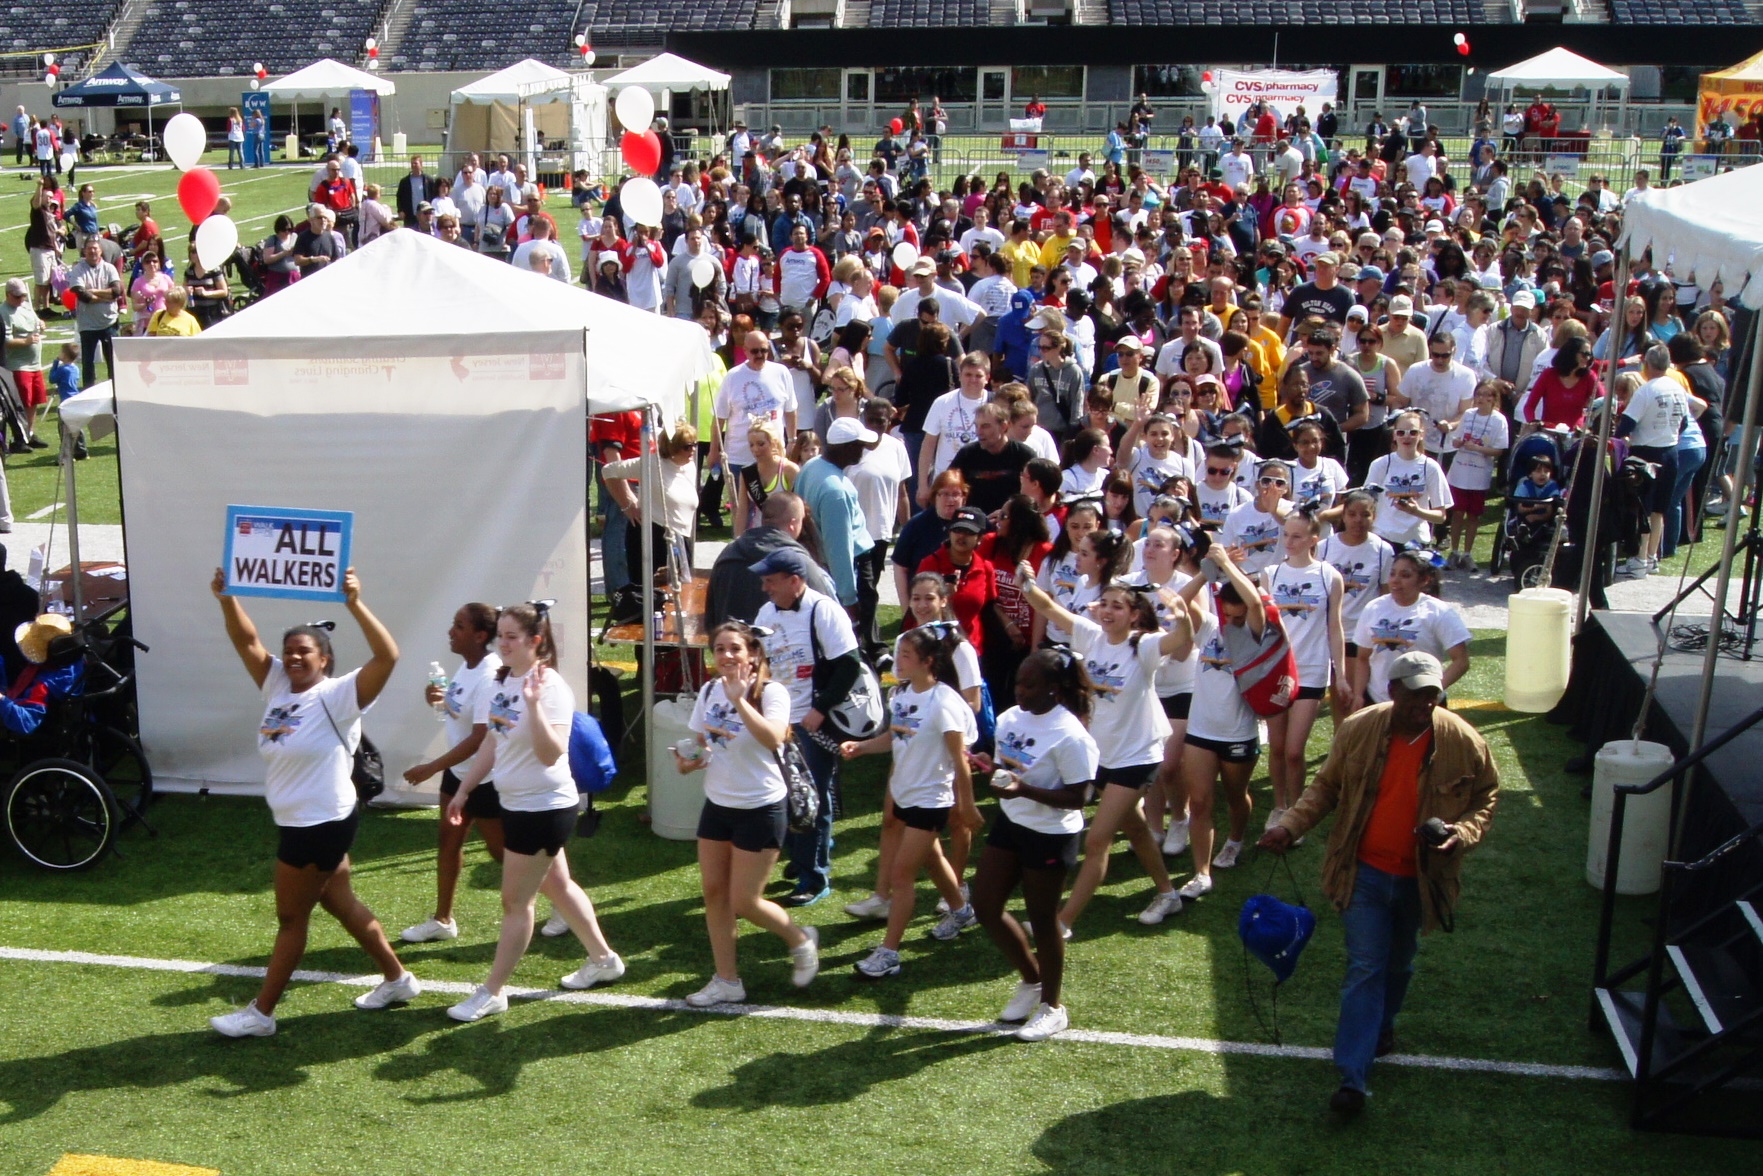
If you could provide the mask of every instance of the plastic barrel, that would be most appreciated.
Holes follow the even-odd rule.
[[[1560,588],[1534,588],[1509,596],[1504,698],[1506,707],[1517,712],[1538,713],[1550,711],[1566,692],[1570,666],[1573,594]]]
[[[1587,882],[1600,889],[1604,886],[1616,785],[1646,784],[1674,762],[1670,750],[1662,744],[1644,741],[1616,740],[1606,744],[1596,753],[1586,871]],[[1669,784],[1652,793],[1627,799],[1616,888],[1620,895],[1646,895],[1659,890],[1675,784]]]
[[[698,774],[682,775],[675,768],[671,747],[689,734],[691,704],[671,699],[657,699],[648,722],[647,752],[651,830],[664,839],[685,841],[695,839],[703,802],[702,778]]]

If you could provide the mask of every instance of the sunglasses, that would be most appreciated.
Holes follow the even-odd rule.
[[[1038,346],[1038,350],[1045,352],[1056,352],[1061,349],[1056,345],[1042,344]]]
[[[751,356],[769,356],[770,352],[769,348],[748,348],[745,353]]]
[[[1226,467],[1221,468],[1211,467],[1207,467],[1206,472],[1206,476],[1230,476],[1233,472],[1232,468]]]
[[[1394,436],[1420,436],[1422,431],[1418,429],[1398,429],[1394,431]]]
[[[1454,352],[1450,351],[1433,351],[1429,353],[1432,358],[1437,359],[1441,358],[1448,359],[1454,357]]]
[[[1263,486],[1277,486],[1284,487],[1289,484],[1287,479],[1268,476],[1264,476],[1259,479],[1259,484]]]

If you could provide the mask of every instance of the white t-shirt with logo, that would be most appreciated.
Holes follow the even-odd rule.
[[[1227,516],[1218,538],[1225,547],[1241,546],[1247,554],[1240,566],[1244,574],[1252,577],[1280,560],[1284,520],[1278,515],[1261,511],[1252,500],[1235,509]]]
[[[1392,546],[1374,532],[1368,534],[1365,542],[1356,546],[1345,543],[1339,532],[1324,539],[1317,557],[1331,565],[1342,577],[1342,625],[1347,641],[1354,641],[1357,624],[1366,605],[1381,594],[1390,572],[1395,552]]]
[[[971,746],[979,737],[973,710],[958,692],[940,681],[923,693],[906,685],[895,691],[889,703],[889,726],[893,759],[889,788],[896,806],[919,808],[948,808],[955,804],[955,767],[943,738],[950,730],[962,733],[964,745]]]
[[[1388,701],[1390,697],[1388,684],[1389,668],[1396,658],[1412,650],[1426,651],[1447,664],[1449,649],[1470,640],[1470,633],[1456,607],[1423,593],[1413,605],[1403,607],[1390,595],[1379,596],[1365,607],[1354,633],[1354,640],[1361,650],[1371,649],[1367,694],[1373,702]]]
[[[1159,698],[1169,698],[1192,691],[1198,666],[1198,651],[1196,647],[1185,660],[1165,655],[1154,679],[1154,687]],[[1174,607],[1164,601],[1161,591],[1151,597],[1160,629],[1167,631],[1175,627],[1176,612]],[[1178,569],[1174,571],[1169,580],[1158,587],[1172,593],[1179,593],[1193,577]],[[1150,585],[1149,576],[1141,568],[1130,580],[1134,583]]]
[[[486,724],[495,753],[492,773],[503,809],[520,812],[540,812],[577,807],[578,792],[569,770],[567,751],[568,734],[576,704],[573,691],[556,670],[547,668],[543,676],[537,720],[565,730],[557,739],[566,749],[549,767],[536,756],[533,746],[533,717],[523,691],[527,676],[509,675],[500,682],[492,681],[481,695],[473,721]],[[528,675],[539,670],[536,664]]]
[[[357,705],[356,670],[339,678],[325,678],[304,692],[294,693],[281,659],[273,656],[261,689],[266,709],[260,725],[258,750],[266,765],[265,795],[277,826],[295,828],[308,827],[344,819],[356,808],[357,798],[351,778],[354,751],[360,742],[362,709]]]
[[[1291,462],[1292,498],[1297,505],[1319,500],[1324,507],[1332,505],[1336,497],[1346,491],[1351,482],[1344,468],[1336,459],[1320,455],[1315,468],[1306,468],[1299,462]]]
[[[998,716],[996,728],[996,763],[1014,773],[1028,786],[1051,790],[1095,780],[1100,762],[1097,742],[1088,729],[1066,708],[1056,705],[1046,713],[1038,715],[1015,706]],[[1008,797],[1000,802],[1001,811],[1022,828],[1049,834],[1075,834],[1084,830],[1083,810],[1053,807],[1025,797]]]
[[[746,439],[754,420],[771,420],[777,423],[779,435],[783,433],[785,412],[795,413],[797,403],[796,391],[788,369],[780,364],[769,361],[757,372],[747,363],[740,364],[726,374],[714,400],[714,413],[718,420],[727,422],[724,444],[728,462],[737,466],[752,464],[753,458]]]
[[[741,809],[760,808],[786,799],[786,785],[774,751],[768,750],[752,735],[736,705],[729,700],[721,678],[706,683],[700,690],[688,727],[704,737],[707,758],[703,788],[707,800],[726,807]],[[777,681],[767,681],[762,689],[758,708],[767,720],[778,724],[787,721],[790,705],[789,691]]]
[[[1206,614],[1195,631],[1195,642],[1199,649],[1198,666],[1187,731],[1188,737],[1244,745],[1245,752],[1258,741],[1257,717],[1238,691],[1232,662],[1222,640],[1219,623],[1216,615]]]
[[[1412,541],[1426,542],[1430,537],[1430,526],[1425,520],[1397,508],[1397,501],[1406,499],[1426,509],[1447,510],[1455,504],[1441,467],[1430,457],[1420,454],[1410,461],[1396,452],[1374,459],[1368,470],[1367,483],[1382,486],[1384,491],[1379,497],[1373,528],[1376,533],[1397,547]]]
[[[772,678],[785,686],[791,697],[790,722],[800,723],[812,707],[815,653],[809,627],[811,623],[819,640],[821,659],[828,660],[848,654],[858,648],[853,627],[843,607],[829,597],[805,587],[796,608],[784,611],[768,600],[757,613],[755,626],[771,629],[771,635],[764,640]]]
[[[1197,503],[1202,520],[1207,523],[1222,524],[1234,510],[1252,501],[1252,495],[1234,480],[1227,483],[1223,490],[1214,490],[1203,478],[1195,487]]]
[[[1264,574],[1268,594],[1279,612],[1298,665],[1300,687],[1327,687],[1332,663],[1329,638],[1329,600],[1340,596],[1343,586],[1341,574],[1325,561],[1313,560],[1307,567],[1295,568],[1283,562],[1270,567]]]
[[[450,680],[443,699],[446,736],[451,746],[456,746],[470,736],[474,727],[479,701],[488,684],[492,683],[502,664],[495,653],[487,653],[474,668],[462,662]]]
[[[1056,562],[1050,559],[1044,560],[1036,577],[1037,585],[1065,610],[1080,615],[1100,595],[1101,584],[1093,583],[1077,569],[1077,556],[1074,551]],[[1071,633],[1050,619],[1045,622],[1045,636],[1048,641],[1058,644],[1070,644]]]
[[[1073,624],[1072,647],[1085,660],[1085,668],[1097,693],[1090,725],[1106,767],[1117,768],[1161,762],[1164,742],[1172,730],[1155,693],[1155,677],[1165,659],[1160,647],[1160,633],[1141,633],[1137,641],[1110,643],[1099,624],[1080,615]]]
[[[1622,415],[1637,423],[1628,438],[1631,446],[1657,448],[1674,448],[1685,423],[1689,418],[1689,406],[1681,386],[1669,376],[1662,376],[1648,381],[1635,391]]]
[[[1194,480],[1194,464],[1172,446],[1165,458],[1157,458],[1147,445],[1141,445],[1133,455],[1129,471],[1134,493],[1135,507],[1141,518],[1147,516],[1155,499],[1161,491],[1161,487],[1171,478],[1179,476]]]
[[[927,411],[923,431],[926,435],[935,435],[938,439],[933,465],[934,472],[940,472],[948,467],[961,447],[978,440],[976,412],[985,404],[984,398],[969,401],[959,388],[938,397]]]
[[[1472,409],[1465,414],[1459,427],[1447,441],[1447,449],[1456,453],[1447,475],[1447,484],[1454,488],[1485,492],[1491,487],[1496,459],[1480,453],[1456,447],[1457,439],[1499,450],[1507,449],[1509,442],[1509,428],[1505,416],[1497,411],[1485,415],[1478,409]]]

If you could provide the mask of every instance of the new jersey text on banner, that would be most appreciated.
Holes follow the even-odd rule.
[[[321,601],[343,601],[343,578],[349,565],[353,512],[232,505],[228,507],[224,562],[227,594],[238,596],[263,596]]]

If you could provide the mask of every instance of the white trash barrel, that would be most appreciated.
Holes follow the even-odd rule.
[[[1566,691],[1571,659],[1571,619],[1574,596],[1564,589],[1530,588],[1509,596],[1504,701],[1508,709],[1528,713],[1544,713],[1554,708]]]
[[[1622,740],[1607,743],[1596,753],[1586,871],[1587,883],[1601,890],[1605,883],[1610,832],[1617,785],[1639,785],[1653,779],[1675,762],[1669,748],[1656,742]],[[1659,890],[1675,785],[1669,783],[1651,794],[1630,796],[1626,804],[1616,889],[1622,895],[1649,895]]]
[[[392,152],[394,156],[401,158],[407,154],[408,150],[407,133],[399,131],[394,133],[392,137]],[[376,159],[380,158],[376,141]]]
[[[671,749],[674,744],[691,734],[689,727],[693,700],[657,699],[647,725],[647,748],[651,829],[657,835],[666,839],[684,841],[695,839],[703,802],[702,777],[698,774],[682,775],[676,770]]]

